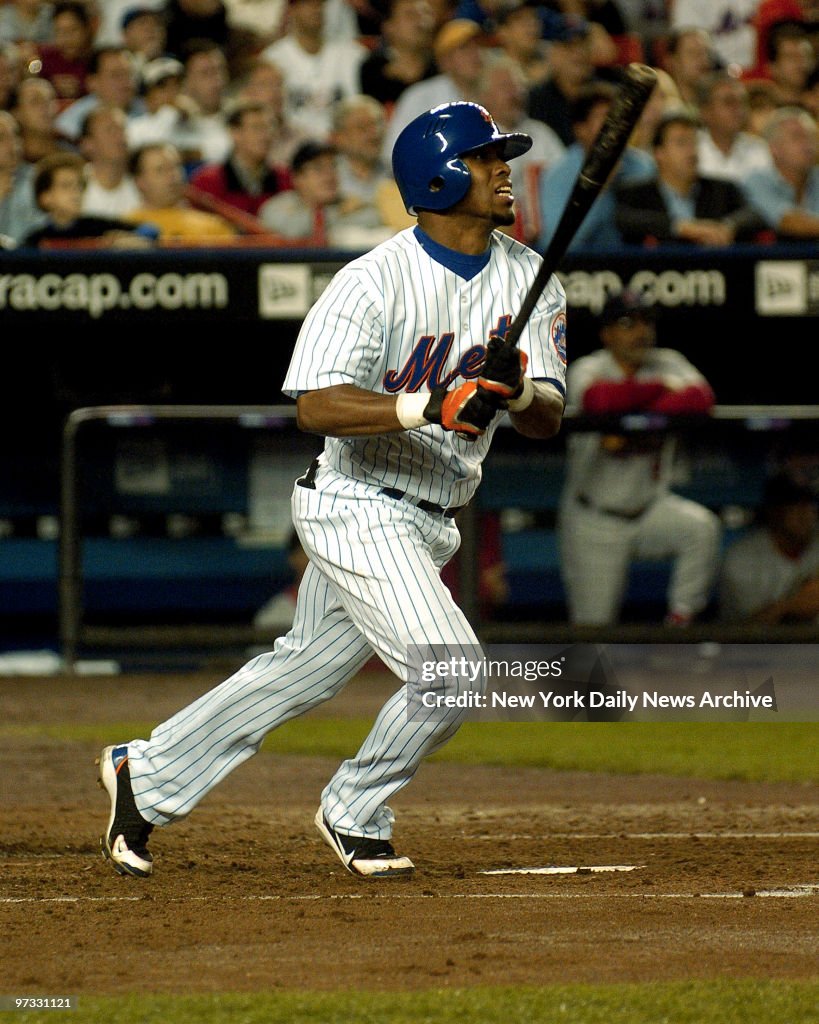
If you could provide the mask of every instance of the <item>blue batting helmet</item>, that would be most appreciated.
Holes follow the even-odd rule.
[[[524,133],[501,133],[490,114],[484,107],[472,102],[458,101],[437,106],[414,119],[400,133],[393,148],[392,159],[394,176],[407,211],[414,215],[419,209],[441,211],[452,207],[467,194],[472,180],[469,169],[460,157],[494,143],[503,143],[503,159],[508,160],[521,155],[532,147],[532,138]]]

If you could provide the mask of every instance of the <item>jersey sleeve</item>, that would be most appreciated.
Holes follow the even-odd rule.
[[[308,313],[299,332],[282,388],[283,393],[293,398],[304,392],[344,384],[371,387],[373,367],[381,360],[384,346],[383,304],[364,273],[345,268],[338,273]]]
[[[553,275],[537,303],[518,345],[529,355],[528,374],[533,380],[543,380],[553,384],[565,398],[566,392],[567,338],[566,302],[564,290],[557,278]]]

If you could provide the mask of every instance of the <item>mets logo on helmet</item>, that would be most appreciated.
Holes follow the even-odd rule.
[[[566,338],[567,332],[567,323],[565,314],[561,312],[553,319],[551,327],[551,341],[561,361],[565,364],[567,361]]]

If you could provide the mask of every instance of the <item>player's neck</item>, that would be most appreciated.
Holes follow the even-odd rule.
[[[472,218],[461,218],[451,213],[439,214],[429,211],[420,211],[418,218],[419,227],[437,244],[460,253],[468,255],[480,255],[486,251],[494,228],[490,223]]]

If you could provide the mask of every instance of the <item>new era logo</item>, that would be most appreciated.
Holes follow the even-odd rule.
[[[808,283],[807,264],[802,261],[761,261],[756,265],[755,282],[755,298],[756,312],[762,316],[775,316],[802,315],[806,313],[808,308]]]
[[[259,316],[263,319],[286,319],[303,317],[307,312],[311,303],[310,270],[306,264],[263,264],[259,267],[258,278],[258,294]]]

